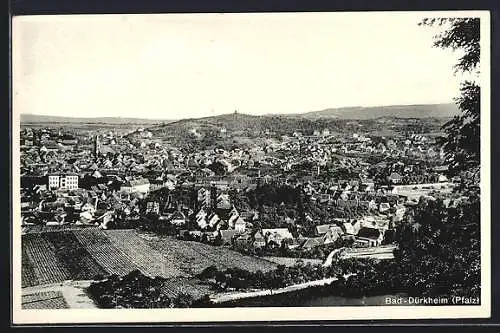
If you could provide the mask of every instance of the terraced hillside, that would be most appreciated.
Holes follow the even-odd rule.
[[[70,230],[23,234],[22,239],[22,286],[26,287],[59,282],[67,280],[90,280],[100,277],[105,277],[112,274],[123,275],[137,269],[146,275],[157,276],[185,281],[209,266],[214,265],[221,269],[229,267],[236,267],[252,270],[260,270],[265,271],[275,268],[275,264],[262,259],[242,255],[226,248],[209,246],[201,243],[182,241],[169,237],[160,237],[141,233],[134,230],[108,230],[104,231],[96,228],[87,228],[79,230]],[[186,282],[181,285],[187,286]]]

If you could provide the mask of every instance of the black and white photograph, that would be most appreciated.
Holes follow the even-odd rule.
[[[68,15],[17,16],[12,21],[13,241],[13,317],[19,323],[276,321],[295,320],[482,318],[490,317],[490,101],[490,13],[482,11],[358,12]]]

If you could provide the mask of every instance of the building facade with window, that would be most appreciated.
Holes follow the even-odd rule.
[[[78,186],[79,179],[78,175],[74,174],[53,174],[48,176],[48,188],[52,190],[63,189],[69,190],[73,190],[78,189],[79,184]]]

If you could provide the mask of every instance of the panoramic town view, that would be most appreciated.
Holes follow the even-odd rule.
[[[21,272],[22,309],[165,308],[423,305],[480,305],[481,278],[479,195],[480,83],[452,72],[479,73],[479,18],[424,19],[405,22],[421,39],[427,50],[408,56],[414,59],[424,58],[423,64],[381,60],[374,54],[351,60],[369,59],[402,71],[411,66],[416,74],[428,65],[437,85],[424,88],[425,80],[410,86],[399,80],[400,90],[389,92],[383,74],[364,82],[382,86],[372,94],[374,103],[356,107],[356,96],[363,100],[365,85],[350,84],[331,98],[334,102],[349,90],[354,102],[307,107],[301,100],[312,99],[331,88],[321,87],[300,97],[292,91],[276,96],[297,108],[283,113],[271,96],[243,82],[252,71],[258,71],[262,81],[268,80],[258,67],[235,73],[242,76],[241,81],[224,72],[212,77],[213,83],[240,91],[221,107],[208,103],[200,113],[166,111],[147,114],[150,102],[132,102],[133,91],[113,91],[106,81],[92,90],[73,89],[92,82],[82,74],[78,87],[65,77],[62,100],[69,101],[79,96],[73,112],[62,102],[61,112],[51,113],[50,94],[22,105],[20,130]],[[211,86],[197,96],[197,84],[187,78],[178,82],[183,96],[167,82],[164,91],[154,87],[148,92],[177,102],[184,98],[190,106],[212,94]],[[288,89],[287,81],[308,80],[300,89],[316,89],[315,79],[301,72],[324,70],[304,60],[302,69],[286,77],[287,66],[296,65],[291,56],[280,69],[282,86]],[[120,96],[123,110],[87,112],[77,104],[96,106],[107,90]],[[43,61],[28,65],[38,80],[50,82],[60,67],[56,66],[46,73]],[[221,46],[214,67],[235,69],[233,60],[220,56],[221,52],[237,58],[238,52]],[[240,97],[269,101],[271,110],[252,110]],[[411,51],[415,39],[409,38],[400,44],[394,42],[395,57]],[[198,61],[192,56],[181,57],[190,48],[180,41],[176,39],[179,50],[178,63]],[[254,57],[275,66],[281,55],[260,55],[257,48]],[[427,101],[402,91],[408,88],[432,94]],[[154,64],[145,73],[157,77],[176,75],[181,69],[154,75]],[[27,27],[22,38],[43,44]],[[117,89],[129,86],[127,75],[117,77]],[[435,70],[425,52],[435,55],[441,69]],[[398,30],[399,21],[389,21],[384,31]],[[449,96],[441,96],[441,82],[449,82]],[[274,78],[260,84],[281,90]],[[381,100],[380,95],[396,94],[405,99]],[[355,81],[366,79],[357,72],[344,75]],[[68,27],[66,34],[86,39]],[[160,62],[162,55],[147,58],[149,62]],[[93,71],[94,58],[83,71]],[[72,62],[71,55],[54,47]],[[154,44],[156,52],[166,45]],[[439,77],[439,73],[451,73],[449,77]],[[382,39],[373,42],[386,47]],[[133,87],[149,84],[137,81]],[[247,33],[241,32],[244,46]],[[105,100],[106,109],[114,105]],[[88,59],[94,54],[89,46]],[[303,57],[315,56],[304,51]]]

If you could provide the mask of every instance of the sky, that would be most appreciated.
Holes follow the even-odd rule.
[[[299,113],[346,106],[372,106],[406,104],[448,103],[457,95],[461,77],[454,75],[453,68],[458,55],[450,51],[432,47],[433,37],[438,30],[417,25],[427,13],[270,13],[266,14],[191,14],[30,16],[13,18],[13,111],[25,114],[83,117],[126,117],[164,119],[193,118],[233,112],[256,114]]]

